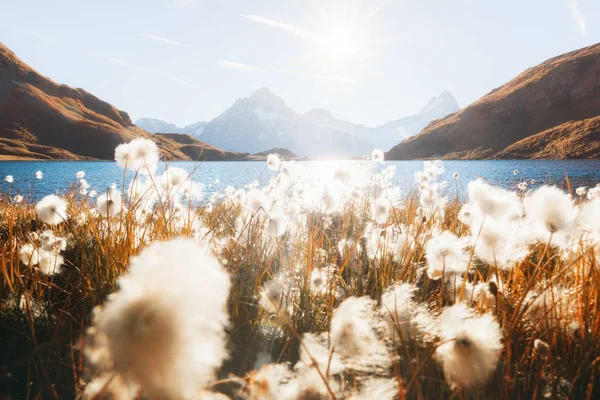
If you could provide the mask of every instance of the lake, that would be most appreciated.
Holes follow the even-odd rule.
[[[536,186],[544,182],[551,182],[563,187],[567,175],[573,187],[584,186],[595,186],[600,180],[600,160],[483,160],[479,161],[444,161],[446,170],[443,179],[453,183],[453,173],[459,173],[459,187],[464,188],[470,180],[481,177],[494,184],[513,189],[521,181],[536,180]],[[113,162],[14,161],[0,162],[0,191],[4,192],[32,194],[36,197],[63,191],[76,181],[76,173],[81,170],[86,173],[85,178],[94,190],[101,191],[114,182],[120,189],[123,178],[123,171]],[[173,162],[168,165],[181,167],[191,172],[195,170],[193,179],[206,185],[208,193],[223,189],[227,186],[242,187],[255,180],[267,181],[276,174],[265,169],[266,162]],[[396,169],[396,184],[403,187],[414,184],[413,174],[423,168],[423,161],[388,161],[376,167],[382,171],[387,165],[394,165]],[[340,167],[360,165],[363,161],[308,161],[299,163],[305,167],[309,175],[319,175],[331,173]],[[9,184],[3,180],[6,175],[12,175],[15,181]],[[43,179],[37,180],[34,175],[40,169],[44,174]],[[133,177],[133,173],[128,172],[128,181]],[[518,170],[518,174],[514,176],[514,170]]]

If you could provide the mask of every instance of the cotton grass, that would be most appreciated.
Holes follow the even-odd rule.
[[[48,195],[39,201],[35,207],[36,214],[40,220],[50,225],[56,225],[66,221],[68,217],[67,212],[67,202],[63,199],[56,195]]]
[[[34,393],[53,398],[224,398],[250,399],[347,398],[401,398],[498,397],[502,399],[544,397],[595,398],[593,359],[600,357],[597,301],[600,231],[596,225],[600,209],[594,186],[574,200],[561,189],[518,188],[523,179],[511,178],[509,191],[480,180],[465,182],[467,193],[446,185],[444,164],[427,160],[412,186],[399,188],[395,182],[408,180],[392,167],[369,160],[331,164],[331,169],[315,175],[307,164],[283,161],[278,169],[241,188],[194,178],[191,172],[170,165],[158,176],[142,162],[120,182],[105,190],[76,177],[69,191],[49,201],[15,203],[12,184],[3,186],[8,193],[0,198],[0,271],[2,275],[0,310],[5,338],[24,336],[24,355],[30,355],[30,378],[14,367],[23,358],[6,354],[8,369]],[[89,326],[82,365],[79,332]],[[140,156],[128,146],[126,168]]]
[[[224,330],[228,319],[225,307],[230,287],[229,277],[215,258],[209,251],[191,240],[182,238],[164,242],[157,242],[148,247],[139,255],[131,258],[128,273],[119,280],[119,289],[95,315],[90,334],[91,338],[87,353],[88,360],[95,366],[117,376],[125,385],[139,389],[140,393],[150,397],[175,399],[195,397],[212,378],[215,372],[226,357]]]

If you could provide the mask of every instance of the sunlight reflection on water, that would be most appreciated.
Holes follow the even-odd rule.
[[[596,160],[549,161],[533,160],[484,160],[480,161],[444,161],[446,171],[442,178],[448,181],[450,187],[458,187],[459,192],[463,191],[470,180],[481,177],[494,184],[514,189],[520,181],[527,181],[532,188],[544,182],[551,182],[563,186],[567,175],[573,187],[594,185],[600,181],[600,161]],[[63,191],[76,181],[75,174],[79,171],[85,171],[86,179],[93,189],[101,191],[114,182],[120,188],[123,178],[123,171],[113,162],[18,162],[0,162],[0,178],[4,179],[5,175],[13,175],[14,181],[11,185],[2,180],[0,190],[4,192],[33,194],[37,196]],[[194,171],[194,180],[206,185],[208,193],[223,189],[229,185],[239,188],[259,179],[263,187],[276,173],[266,169],[266,162],[206,162],[201,164],[190,162],[174,162],[169,164],[183,168],[190,172]],[[374,164],[364,161],[309,161],[298,163],[306,182],[321,183],[317,186],[338,185],[339,190],[344,190],[343,179],[334,180],[334,176],[347,174],[347,180],[354,186],[361,186],[368,183],[368,175]],[[396,167],[395,184],[405,189],[414,185],[414,172],[423,169],[423,161],[390,161],[383,163],[374,166],[380,172],[390,165]],[[40,180],[35,179],[35,173],[38,169],[44,172],[44,178]],[[452,175],[456,172],[460,174],[459,180],[455,183]],[[133,173],[128,173],[128,182],[133,177]],[[515,169],[520,172],[516,175],[512,174]],[[164,164],[158,172],[164,171]]]

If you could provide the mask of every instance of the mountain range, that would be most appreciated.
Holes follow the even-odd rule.
[[[163,133],[168,132],[185,133],[230,151],[258,152],[267,148],[286,148],[298,154],[307,154],[311,156],[360,156],[368,154],[373,148],[388,149],[400,141],[417,133],[432,121],[458,111],[459,107],[453,96],[447,90],[433,98],[416,114],[390,122],[378,127],[368,127],[337,119],[327,109],[314,109],[302,114],[297,113],[287,106],[284,100],[274,94],[266,87],[257,90],[249,97],[236,100],[234,104],[210,122],[200,122],[180,128],[171,123],[151,118],[144,118],[134,121],[136,125],[152,133]]]
[[[433,122],[417,135],[404,141],[393,148],[386,154],[386,158],[395,160],[421,158],[470,159],[492,158],[515,159],[531,158],[560,159],[600,158],[600,43],[577,50],[555,57],[525,71],[505,84],[493,90],[474,103],[454,114]]]
[[[336,119],[325,109],[315,109],[301,115],[287,107],[284,101],[266,88],[259,89],[249,97],[240,99],[216,118],[208,122],[199,122],[183,128],[148,119],[136,122],[154,132],[166,131],[162,135],[152,134],[131,122],[129,115],[84,90],[59,84],[36,72],[0,42],[0,159],[91,159],[112,160],[116,145],[140,136],[156,141],[165,160],[237,160],[258,158],[249,154],[276,149],[285,155],[288,149],[299,155],[322,156],[366,155],[374,148],[386,149],[395,144],[386,154],[387,160],[427,158],[466,159],[497,158],[542,158],[547,159],[600,158],[600,43],[552,58],[525,71],[513,79],[460,111],[451,93],[445,92],[435,97],[416,114],[376,127],[367,127]]]

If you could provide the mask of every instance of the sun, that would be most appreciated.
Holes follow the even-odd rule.
[[[334,31],[329,37],[326,38],[325,43],[327,50],[333,53],[341,53],[343,54],[358,51],[358,48],[355,42],[352,32],[344,30]]]

